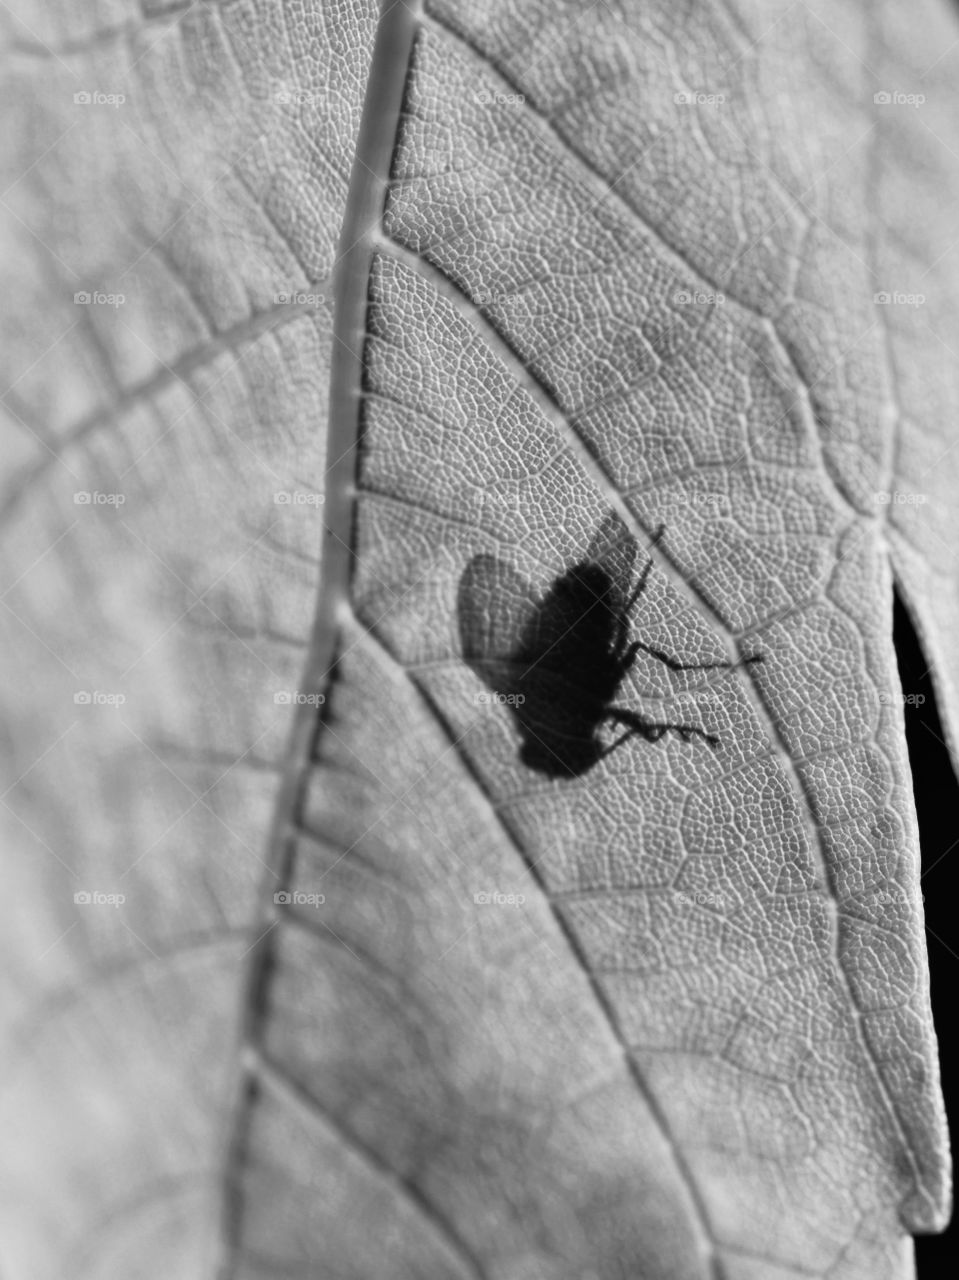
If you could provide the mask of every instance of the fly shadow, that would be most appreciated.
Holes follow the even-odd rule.
[[[687,743],[699,738],[715,749],[720,739],[697,725],[657,721],[613,701],[641,650],[675,671],[729,669],[763,661],[759,654],[734,662],[686,663],[638,640],[630,640],[630,613],[645,588],[652,562],[648,559],[637,579],[638,544],[615,511],[598,528],[583,558],[556,578],[545,595],[538,599],[533,588],[510,566],[487,553],[474,556],[463,571],[458,590],[458,622],[464,660],[492,692],[492,699],[508,705],[521,737],[520,758],[530,768],[551,777],[576,777],[634,736],[655,743],[671,730]],[[606,723],[623,727],[623,732],[611,743],[603,738]],[[662,525],[652,538],[655,544],[664,532]]]

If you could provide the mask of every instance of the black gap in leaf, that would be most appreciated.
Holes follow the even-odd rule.
[[[942,1079],[950,1133],[959,1134],[959,1037],[954,1035],[956,991],[959,986],[959,931],[956,908],[959,885],[959,785],[948,753],[934,694],[929,667],[905,606],[897,591],[894,604],[893,635],[905,703],[905,725],[919,829],[926,932],[931,978],[931,995],[934,1021],[939,1039]],[[959,1230],[955,1221],[943,1234],[916,1237],[916,1261],[919,1280],[929,1280],[952,1272],[959,1249]]]

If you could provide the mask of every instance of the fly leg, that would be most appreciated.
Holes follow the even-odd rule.
[[[642,729],[635,727],[629,727],[611,744],[603,749],[596,759],[602,759],[609,755],[619,747],[635,736],[641,736],[648,741],[658,741],[670,726],[663,725],[645,724]]]
[[[647,719],[639,713],[622,708],[611,707],[606,710],[606,715],[616,723],[627,726],[627,732],[618,739],[609,750],[613,749],[632,736],[641,736],[647,741],[656,742],[671,730],[677,733],[684,742],[689,742],[695,737],[700,737],[711,746],[715,748],[719,743],[719,738],[696,726],[653,721]]]
[[[631,644],[625,658],[631,663],[635,660],[635,651],[640,650],[649,654],[672,670],[678,671],[727,669],[736,669],[755,663],[764,662],[764,657],[757,653],[735,662],[725,661],[705,663],[686,663],[674,658],[662,651],[639,641],[635,641]]]
[[[628,672],[634,664],[640,646],[638,642],[632,642],[627,645],[627,639],[629,631],[629,615],[637,600],[644,591],[653,562],[651,557],[646,562],[635,588],[622,609],[617,620],[617,636],[614,651],[621,676]],[[665,531],[665,525],[660,524],[652,536],[653,545],[657,544]]]
[[[610,754],[634,736],[636,736],[636,731],[631,728],[627,728],[613,743],[603,749],[599,754],[598,759],[601,759]]]
[[[685,663],[654,647],[636,640],[625,647],[625,629],[629,612],[645,588],[653,562],[650,557],[644,568],[637,585],[623,610],[621,622],[624,628],[621,642],[618,648],[623,650],[622,665],[623,672],[628,671],[635,662],[636,655],[641,649],[674,671],[728,669],[736,669],[754,663],[763,662],[763,655],[755,654],[735,662],[726,661],[707,663]],[[658,544],[665,530],[665,525],[660,524],[650,539],[654,545]]]
[[[626,603],[622,613],[624,618],[628,615],[636,601],[644,590],[653,564],[651,556],[647,561],[636,587]],[[658,544],[665,530],[665,524],[660,524],[652,536],[651,540],[654,546]]]

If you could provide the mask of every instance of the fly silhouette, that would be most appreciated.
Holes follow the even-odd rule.
[[[655,743],[671,730],[687,743],[699,739],[716,748],[719,738],[696,725],[655,720],[614,702],[620,686],[642,651],[674,671],[727,669],[762,661],[761,654],[737,662],[687,663],[630,636],[630,613],[644,590],[652,563],[649,559],[635,582],[638,545],[617,514],[611,513],[596,532],[583,559],[556,578],[545,596],[537,600],[533,589],[514,569],[489,554],[476,555],[464,570],[458,589],[458,619],[464,660],[513,714],[521,737],[520,758],[526,766],[552,777],[577,777],[634,736]],[[610,743],[605,725],[620,726],[624,731]],[[657,543],[665,529],[661,526],[652,539]]]

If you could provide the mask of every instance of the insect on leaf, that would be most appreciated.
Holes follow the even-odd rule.
[[[655,743],[672,729],[686,742],[698,737],[714,747],[719,739],[698,726],[657,720],[613,702],[641,648],[675,670],[715,670],[736,664],[683,662],[629,637],[631,613],[642,596],[651,560],[634,583],[637,543],[616,513],[610,513],[592,538],[584,558],[557,577],[542,599],[532,602],[532,588],[507,565],[485,553],[473,557],[463,572],[457,598],[463,656],[514,715],[522,743],[519,755],[525,764],[550,776],[578,776],[634,736]],[[612,741],[602,731],[607,723],[625,728]]]
[[[910,1280],[913,1234],[941,1230],[950,1212],[948,1144],[929,1005],[916,821],[891,625],[894,588],[905,602],[934,678],[945,739],[959,744],[957,537],[959,352],[959,6],[945,1],[517,0],[224,4],[10,0],[3,12],[2,379],[4,720],[2,1218],[4,1280],[274,1280]]]

